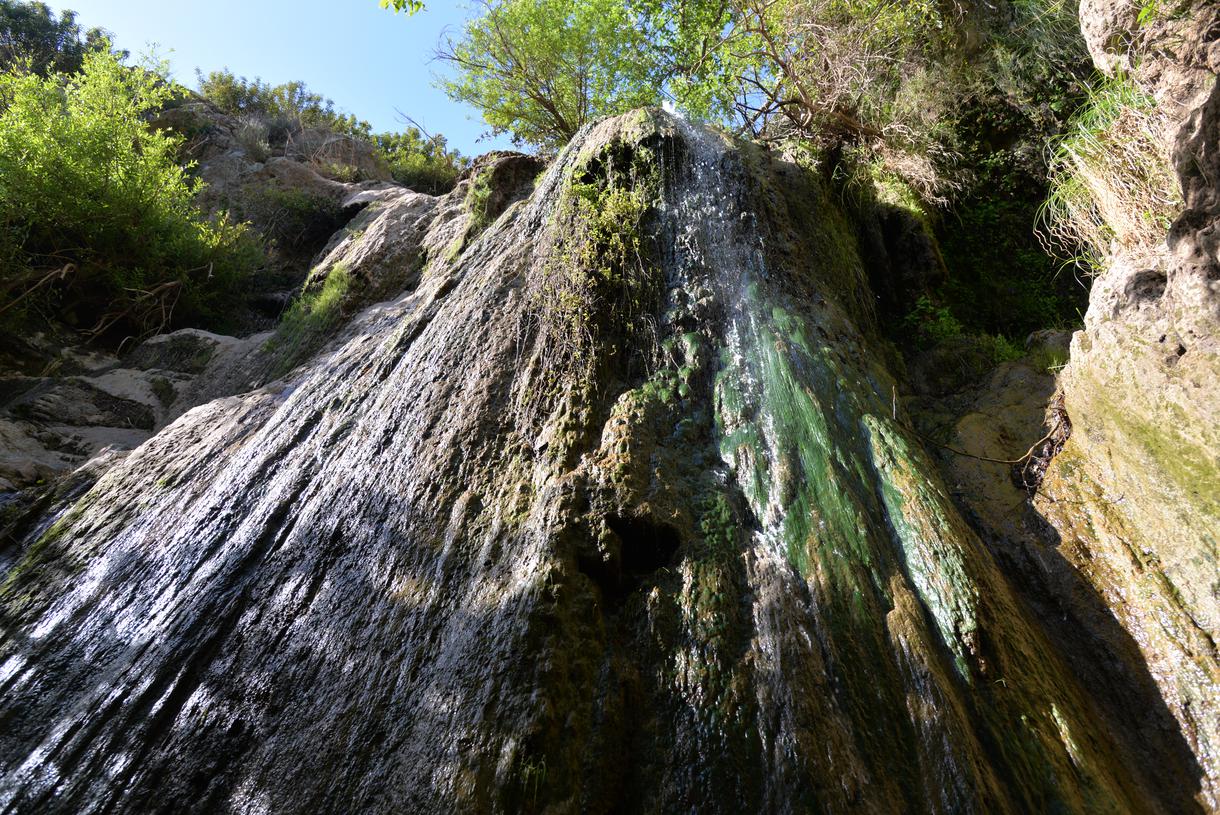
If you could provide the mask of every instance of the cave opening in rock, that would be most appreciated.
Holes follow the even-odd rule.
[[[671,565],[675,562],[680,544],[680,538],[676,530],[671,526],[644,518],[608,516],[605,523],[621,541],[620,558],[620,571],[625,580],[642,577]]]

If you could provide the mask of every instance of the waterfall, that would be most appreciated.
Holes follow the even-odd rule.
[[[193,409],[117,465],[24,553],[0,592],[0,811],[498,812],[1155,811],[1147,786],[961,517],[894,401],[894,383],[882,360],[864,272],[846,214],[817,176],[763,150],[657,111],[592,124],[562,153],[526,203],[511,207],[455,257],[434,256],[416,288],[364,312],[326,349],[283,381]],[[584,397],[548,363],[537,296],[565,273],[563,202],[575,184],[601,180],[615,162],[646,154],[659,170],[659,190],[644,219],[645,274],[660,291],[655,349],[617,349],[591,327],[598,379]]]

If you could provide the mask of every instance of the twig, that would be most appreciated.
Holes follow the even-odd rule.
[[[76,270],[75,264],[69,262],[62,267],[52,271],[45,275],[36,283],[9,303],[0,308],[0,314],[4,313],[48,282],[55,279],[63,280],[71,273]]]
[[[960,450],[944,444],[923,434],[908,424],[899,421],[900,425],[923,440],[957,455],[997,464],[1013,465],[1025,463],[1031,458],[1039,447],[1053,437],[1057,429],[1053,429],[1032,445],[1024,455],[1014,460],[1004,460],[977,455]]]

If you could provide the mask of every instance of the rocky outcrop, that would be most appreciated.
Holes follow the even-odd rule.
[[[7,811],[138,811],[787,812],[1185,812],[1199,782],[1170,755],[1151,760],[1138,731],[1104,711],[960,514],[895,397],[896,384],[882,362],[867,282],[851,224],[819,180],[773,156],[657,112],[633,114],[586,127],[521,203],[509,204],[477,235],[440,224],[423,236],[465,235],[454,251],[428,255],[413,289],[368,308],[299,368],[260,389],[196,406],[115,465],[83,496],[61,500],[21,528],[20,553],[0,589],[0,809]],[[415,237],[414,205],[403,199],[366,225]],[[142,356],[168,367],[194,364],[170,345]],[[399,257],[391,241],[368,246],[368,259]],[[452,198],[435,204],[438,221],[460,211]]]
[[[227,156],[232,158],[237,154],[255,164],[277,158],[311,166],[327,176],[342,175],[346,181],[389,182],[392,176],[386,163],[370,142],[326,130],[295,125],[281,127],[282,133],[272,133],[269,122],[256,115],[240,117],[222,113],[209,102],[196,98],[164,111],[151,123],[154,127],[184,136],[184,157],[205,166]]]
[[[1186,204],[1164,244],[1118,247],[1093,287],[1084,330],[1076,334],[1062,382],[1065,407],[1074,428],[1071,438],[1049,470],[1036,506],[1054,526],[1054,547],[1085,579],[1110,610],[1111,620],[1095,616],[1102,628],[1116,620],[1148,668],[1189,745],[1201,779],[1198,800],[1208,811],[1220,811],[1220,566],[1220,257],[1220,85],[1220,8],[1215,3],[1147,4],[1093,0],[1081,4],[1082,26],[1097,65],[1107,71],[1127,70],[1157,99]],[[1097,628],[1097,640],[1114,640]]]

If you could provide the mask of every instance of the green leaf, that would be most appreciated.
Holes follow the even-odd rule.
[[[408,15],[412,15],[424,9],[425,5],[422,0],[380,0],[380,7],[383,9],[393,9],[395,13],[406,11]]]

